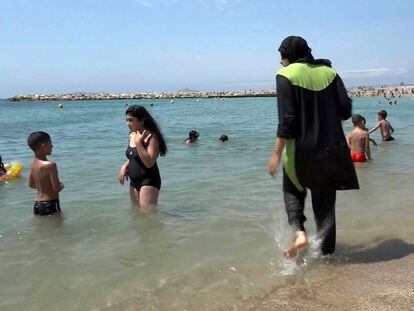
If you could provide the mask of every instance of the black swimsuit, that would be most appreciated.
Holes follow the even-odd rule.
[[[48,201],[35,201],[33,210],[35,215],[42,215],[40,216],[51,215],[61,211],[60,207],[60,203],[58,199],[54,200]]]
[[[161,179],[158,167],[156,162],[151,168],[147,168],[140,158],[137,149],[128,145],[126,152],[126,155],[129,160],[128,171],[127,173],[130,180],[130,186],[138,190],[143,186],[151,186],[157,188],[159,191],[161,187]]]

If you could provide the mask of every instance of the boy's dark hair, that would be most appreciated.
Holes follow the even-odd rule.
[[[387,115],[387,112],[384,110],[380,110],[379,112],[378,110],[378,115],[379,115],[385,119],[386,119]]]
[[[353,124],[355,125],[360,122],[362,121],[362,122],[364,121],[364,117],[363,117],[359,114],[354,114],[351,119]]]
[[[34,151],[36,151],[39,147],[42,144],[47,142],[51,139],[49,134],[45,132],[41,131],[35,131],[37,132],[33,132],[28,136],[27,141],[28,146]]]

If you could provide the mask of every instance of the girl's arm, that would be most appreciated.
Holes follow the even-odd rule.
[[[137,150],[141,160],[147,168],[151,168],[155,164],[159,154],[159,144],[158,139],[155,135],[149,134],[144,131],[140,137],[137,137],[136,144],[136,148]],[[149,141],[149,143],[147,148],[144,147],[143,142],[145,140]]]
[[[119,172],[119,176],[118,176],[120,184],[123,185],[125,180],[125,178],[127,178],[126,174],[127,174],[129,163],[129,158],[121,167]]]

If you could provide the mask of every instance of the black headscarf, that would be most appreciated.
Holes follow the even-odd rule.
[[[287,36],[282,42],[278,50],[280,53],[282,59],[288,59],[290,63],[303,63],[318,64],[327,66],[331,67],[331,63],[330,60],[324,59],[315,59],[311,53],[311,49],[308,45],[305,39],[299,36]]]

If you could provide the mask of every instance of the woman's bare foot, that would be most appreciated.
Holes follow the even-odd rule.
[[[294,240],[292,244],[284,251],[284,255],[286,259],[291,259],[296,256],[297,250],[306,247],[308,242],[307,237],[305,231],[296,231],[295,235],[294,236]]]

